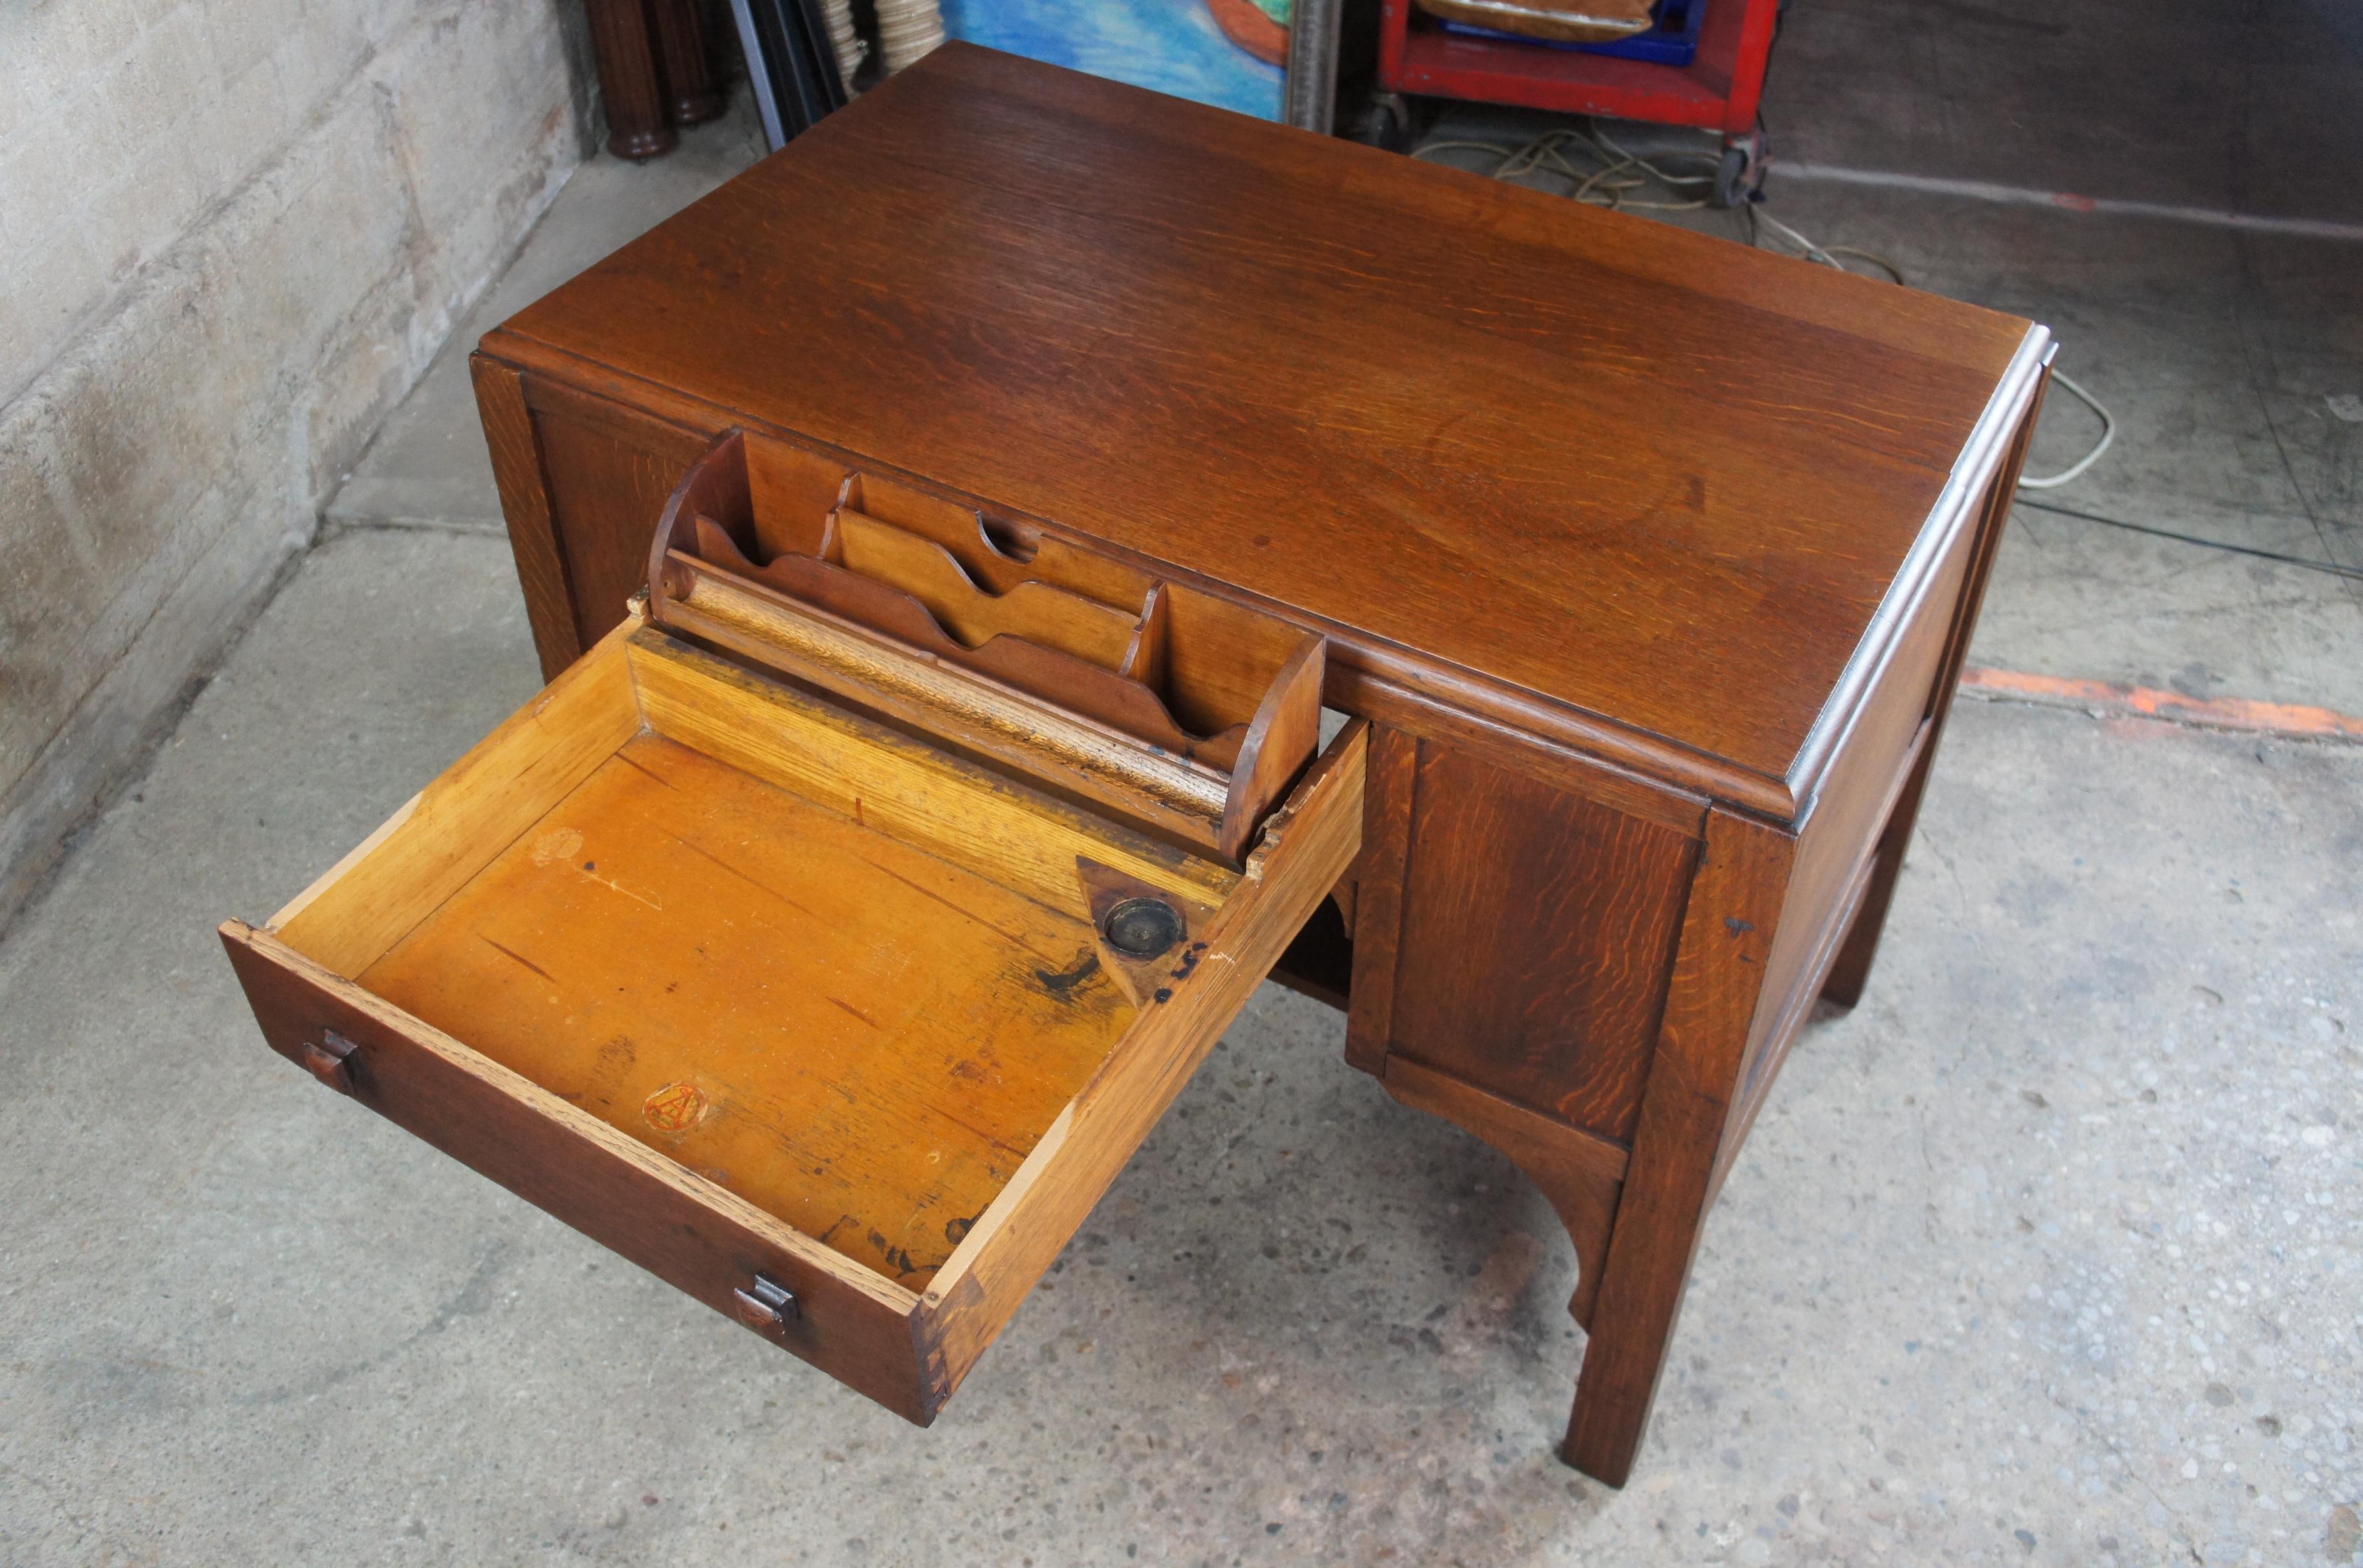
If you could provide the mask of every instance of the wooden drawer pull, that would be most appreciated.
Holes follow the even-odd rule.
[[[355,1043],[333,1030],[324,1030],[320,1042],[305,1041],[302,1043],[300,1063],[320,1082],[338,1093],[349,1096],[354,1092],[350,1060],[357,1048]]]
[[[737,1316],[749,1327],[763,1332],[780,1332],[800,1316],[801,1307],[794,1294],[765,1274],[757,1273],[749,1287],[733,1290],[733,1306]]]

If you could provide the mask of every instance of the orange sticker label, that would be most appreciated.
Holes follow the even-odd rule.
[[[648,1097],[643,1105],[643,1116],[651,1127],[660,1132],[675,1133],[689,1131],[700,1123],[709,1112],[710,1103],[704,1092],[694,1084],[679,1082],[664,1086]]]

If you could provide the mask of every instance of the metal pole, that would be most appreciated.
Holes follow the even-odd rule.
[[[1290,47],[1284,83],[1283,118],[1286,124],[1323,135],[1333,133],[1341,0],[1292,0],[1291,10]]]

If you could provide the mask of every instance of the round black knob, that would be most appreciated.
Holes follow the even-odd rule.
[[[1183,922],[1179,912],[1170,904],[1157,898],[1141,897],[1123,900],[1108,911],[1101,931],[1109,946],[1123,956],[1137,960],[1154,959],[1173,946],[1183,936]]]

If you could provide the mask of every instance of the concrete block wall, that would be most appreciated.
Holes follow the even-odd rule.
[[[593,78],[580,6],[560,0],[22,0],[0,6],[0,924],[36,887],[66,835],[105,797],[314,531],[321,505],[377,427],[593,144]]]

